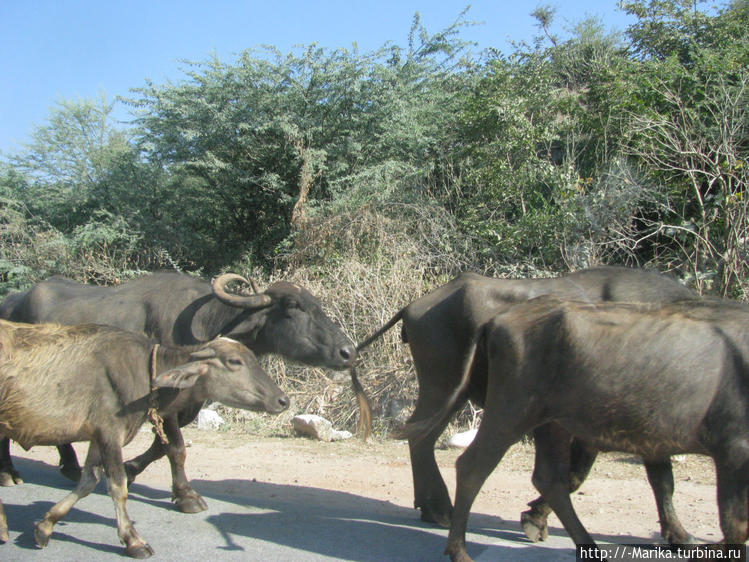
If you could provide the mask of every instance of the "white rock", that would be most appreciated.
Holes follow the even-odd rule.
[[[310,414],[296,415],[292,420],[292,424],[294,429],[298,434],[308,436],[322,441],[329,442],[333,440],[332,434],[333,432],[332,423],[328,420],[318,415]]]
[[[478,429],[473,429],[467,431],[455,434],[447,441],[447,446],[451,448],[458,448],[462,449],[468,447],[475,437]]]
[[[343,440],[352,438],[352,433],[348,431],[344,430],[331,430],[331,440],[334,441]]]
[[[224,419],[217,413],[213,410],[207,409],[203,409],[199,412],[197,421],[198,425],[198,429],[207,430],[213,430],[218,429],[221,425],[225,423]]]

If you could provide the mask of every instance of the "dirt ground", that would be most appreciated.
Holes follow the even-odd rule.
[[[227,495],[232,494],[231,487],[236,480],[253,480],[281,485],[304,486],[345,492],[410,508],[413,504],[410,462],[407,445],[404,441],[374,440],[363,443],[355,439],[331,443],[323,443],[304,438],[262,438],[235,431],[207,431],[188,426],[183,432],[189,445],[186,467],[188,478],[210,480],[218,485],[225,481]],[[589,478],[573,499],[578,515],[596,539],[619,543],[636,542],[660,542],[658,518],[643,466],[635,456],[618,454],[600,455]],[[713,463],[705,457],[687,456],[674,463],[676,485],[675,506],[685,527],[702,542],[720,541],[715,495]],[[533,459],[533,447],[519,443],[511,449],[486,483],[474,505],[473,512],[497,516],[508,522],[516,522],[526,503],[538,495],[530,482]],[[167,490],[171,487],[168,463],[163,459],[152,465],[139,477],[138,482]],[[450,490],[454,490],[454,462],[460,450],[436,450],[437,460]],[[13,454],[53,464],[57,462],[56,450],[49,447],[37,447],[25,452],[14,444]],[[125,459],[143,451],[153,438],[150,431],[143,429],[125,449]],[[85,454],[85,443],[75,446],[82,461]],[[559,521],[552,515],[549,526],[561,529]]]

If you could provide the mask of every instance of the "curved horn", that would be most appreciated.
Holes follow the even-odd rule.
[[[259,287],[252,278],[251,280],[250,278],[249,283],[254,293],[259,294],[263,293],[262,292]]]
[[[258,294],[246,296],[231,294],[226,291],[226,286],[233,281],[239,281],[251,285],[252,283],[240,275],[232,273],[225,273],[214,279],[212,283],[212,289],[215,296],[222,302],[230,306],[249,309],[258,309],[267,307],[272,304],[272,298],[265,294]]]

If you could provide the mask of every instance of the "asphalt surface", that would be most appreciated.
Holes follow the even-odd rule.
[[[414,510],[342,491],[241,480],[215,482],[197,479],[192,481],[193,486],[207,501],[210,509],[198,514],[182,514],[171,503],[169,489],[156,489],[136,482],[131,486],[127,509],[139,533],[155,550],[154,560],[207,560],[320,561],[324,560],[379,561],[449,560],[443,554],[448,531],[420,522]],[[128,559],[117,537],[113,505],[103,481],[90,496],[81,500],[55,528],[47,547],[41,550],[34,543],[33,526],[52,505],[64,497],[72,485],[58,473],[56,468],[40,461],[15,457],[15,464],[24,476],[25,484],[0,489],[9,525],[9,542],[0,545],[0,561],[100,561]],[[575,560],[574,545],[561,529],[555,529],[547,542],[534,545],[528,542],[513,523],[489,515],[472,514],[468,537],[468,552],[477,562],[501,560],[528,562]]]

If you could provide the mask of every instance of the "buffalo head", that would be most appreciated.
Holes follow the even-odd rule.
[[[213,293],[219,300],[231,306],[247,309],[252,312],[235,325],[227,335],[247,343],[256,354],[276,353],[290,359],[307,365],[327,367],[334,369],[345,369],[353,366],[356,358],[356,349],[354,344],[324,312],[318,300],[304,288],[289,282],[276,282],[260,293],[255,284],[236,274],[227,273],[213,280]],[[240,281],[252,286],[256,294],[242,295],[228,293],[225,286],[234,281]],[[245,342],[249,338],[251,343]]]
[[[209,342],[190,354],[190,361],[158,374],[154,379],[154,385],[158,387],[175,388],[190,388],[196,401],[201,402],[207,400],[220,402],[225,405],[243,409],[264,411],[276,414],[281,412],[289,406],[289,399],[271,379],[263,369],[252,352],[246,346],[228,338],[222,337]]]

